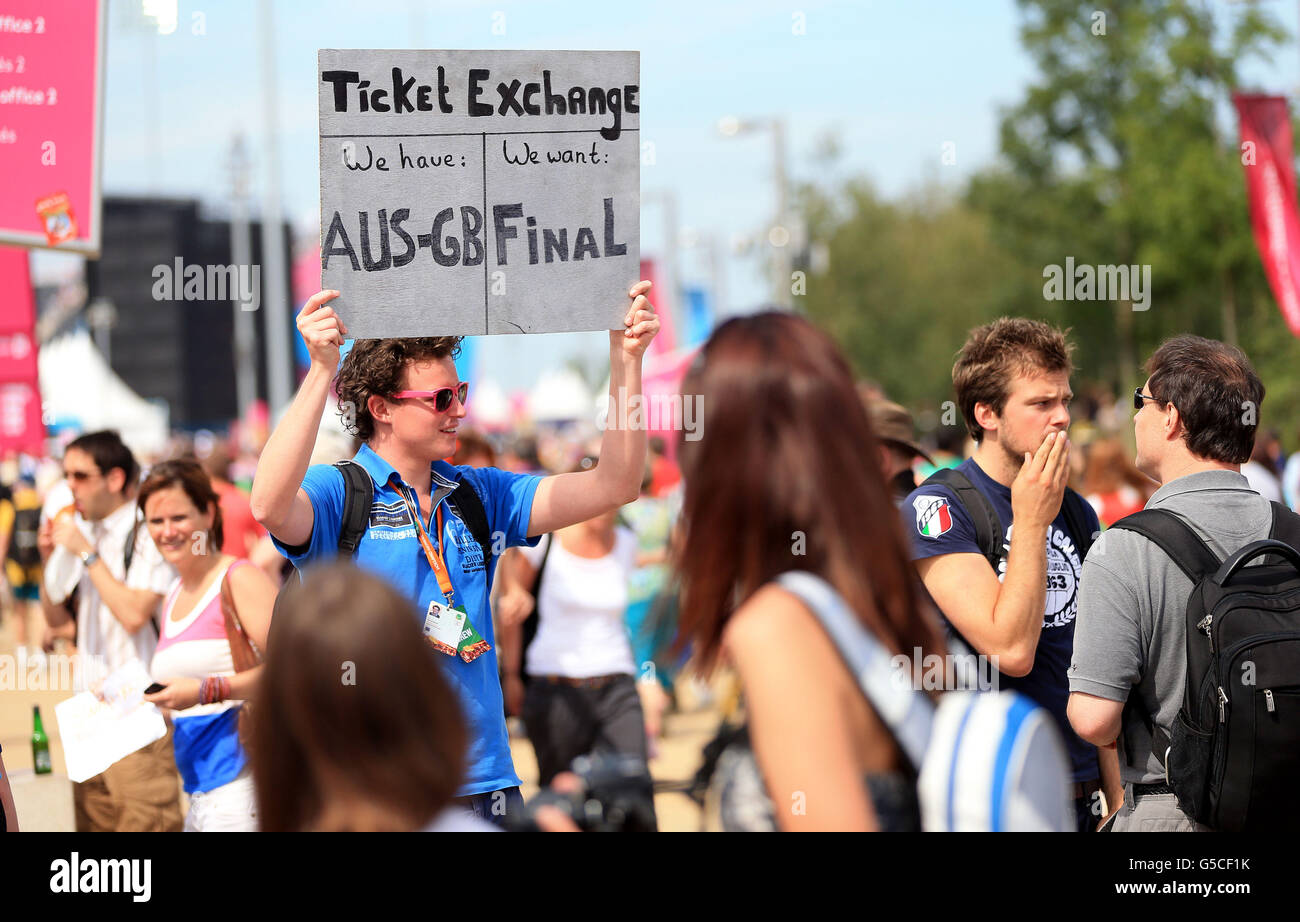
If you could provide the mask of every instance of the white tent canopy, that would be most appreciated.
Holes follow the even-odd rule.
[[[539,422],[562,422],[593,418],[593,399],[589,389],[577,372],[568,368],[544,374],[528,395],[528,411],[532,419]]]
[[[480,376],[476,381],[469,395],[468,418],[472,424],[488,430],[499,430],[508,428],[511,421],[511,409],[509,400],[505,392],[495,379]]]
[[[42,346],[39,353],[39,380],[45,421],[74,426],[84,432],[106,429],[116,429],[135,454],[157,454],[166,450],[169,432],[169,413],[165,406],[155,405],[136,394],[112,371],[86,331],[81,330],[66,334]]]

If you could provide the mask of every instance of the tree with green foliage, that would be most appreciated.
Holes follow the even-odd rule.
[[[1142,380],[1140,361],[1166,336],[1186,330],[1239,343],[1261,357],[1275,354],[1279,341],[1294,351],[1295,344],[1272,303],[1252,237],[1242,169],[1230,105],[1242,61],[1280,51],[1288,36],[1264,8],[1178,0],[1131,0],[1109,12],[1082,0],[1019,0],[1024,17],[1020,39],[1040,72],[1021,102],[1003,115],[1001,130],[1002,163],[971,181],[967,203],[991,217],[996,238],[1030,270],[1074,259],[1077,264],[1151,266],[1150,309],[1136,313],[1129,302],[1052,302],[1052,312],[1074,329],[1084,374],[1125,393]]]
[[[1187,331],[1240,343],[1256,364],[1269,390],[1262,423],[1294,436],[1300,419],[1300,348],[1273,302],[1252,236],[1231,94],[1239,87],[1241,62],[1289,49],[1287,35],[1265,8],[1178,0],[1130,0],[1114,11],[1080,0],[1022,0],[1022,43],[1039,71],[1021,100],[1001,116],[999,163],[974,176],[957,201],[929,189],[902,202],[884,202],[862,181],[835,192],[809,186],[800,197],[809,236],[828,247],[829,267],[810,276],[800,307],[838,337],[861,373],[913,408],[936,407],[949,396],[952,357],[970,327],[1004,314],[1037,317],[1071,329],[1077,347],[1076,392],[1091,383],[1123,396],[1144,379],[1139,364],[1165,336]],[[1151,266],[1150,309],[1135,312],[1130,301],[1048,300],[1043,291],[1049,267],[1064,265],[1068,256],[1079,266]]]

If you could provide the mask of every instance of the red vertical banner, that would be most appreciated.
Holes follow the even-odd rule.
[[[1235,94],[1234,101],[1239,115],[1242,152],[1253,231],[1267,277],[1282,314],[1293,334],[1300,337],[1300,215],[1297,210],[1296,184],[1293,166],[1292,132],[1286,99],[1282,97],[1245,94]]]
[[[674,351],[676,347],[676,333],[673,322],[673,311],[676,307],[671,301],[671,293],[660,287],[661,281],[654,260],[642,258],[640,262],[640,279],[651,281],[652,287],[647,296],[659,317],[661,326],[660,331],[649,347],[648,355],[660,355]]]
[[[28,250],[0,246],[0,454],[18,451],[39,454],[43,452],[45,433],[42,417],[36,342],[34,333],[35,307],[28,262]]]

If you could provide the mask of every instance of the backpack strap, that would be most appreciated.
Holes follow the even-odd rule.
[[[137,510],[132,525],[125,542],[123,552],[123,582],[125,583],[134,556],[136,543],[140,526],[142,522],[142,518]]]
[[[1165,509],[1145,509],[1125,517],[1114,523],[1110,528],[1132,531],[1145,537],[1157,545],[1195,585],[1218,570],[1221,564],[1219,558],[1181,516]],[[1168,781],[1168,758],[1171,742],[1169,734],[1157,725],[1141,705],[1137,696],[1130,694],[1124,705],[1124,713],[1136,716],[1149,730],[1151,741],[1151,750],[1160,765],[1164,765]],[[1125,735],[1125,749],[1130,756],[1137,756],[1133,746]]]
[[[123,584],[125,585],[134,556],[139,529],[144,519],[137,509],[134,520],[125,542],[123,552]],[[150,617],[149,622],[155,633],[155,638],[160,638],[160,627],[157,619],[159,614],[156,612]]]
[[[1080,560],[1085,558],[1094,541],[1095,534],[1090,525],[1086,500],[1075,491],[1067,487],[1064,494],[1062,508],[1068,528],[1074,541]]]
[[[345,489],[343,511],[338,542],[339,556],[353,557],[369,525],[369,515],[373,500],[374,486],[369,473],[358,463],[350,459],[337,462],[334,466],[339,469],[343,477]]]
[[[1222,562],[1201,537],[1187,523],[1182,517],[1171,511],[1162,509],[1145,509],[1125,517],[1114,523],[1110,528],[1132,531],[1145,537],[1157,545],[1182,571],[1195,584],[1218,570]]]
[[[943,485],[953,492],[957,501],[971,518],[975,531],[977,543],[992,567],[997,571],[1002,555],[1003,538],[1005,531],[997,512],[988,498],[976,488],[966,475],[953,467],[936,471],[922,484],[922,488],[934,484]]]
[[[540,590],[542,578],[544,573],[551,548],[556,538],[553,532],[544,537],[546,545],[543,551],[531,589],[534,599],[536,599]]]
[[[550,551],[557,539],[554,533],[549,533],[541,539],[546,543],[541,558],[538,564],[535,577],[530,588],[533,599],[532,609],[521,624],[521,665],[526,663],[526,656],[539,628],[540,620],[540,590]],[[523,680],[527,686],[531,680],[526,670],[522,670]]]
[[[1284,505],[1276,502],[1272,502],[1273,512],[1273,522],[1269,537],[1280,541],[1300,551],[1300,516],[1293,512]]]
[[[789,571],[776,578],[779,584],[802,600],[818,619],[858,683],[864,695],[918,773],[929,742],[934,715],[933,704],[893,667],[893,656],[858,620],[837,592],[821,577],[802,571]]]
[[[485,509],[474,485],[463,476],[458,482],[456,489],[446,496],[446,501],[450,509],[467,527],[483,551],[485,566],[492,556],[492,547],[491,532]]]

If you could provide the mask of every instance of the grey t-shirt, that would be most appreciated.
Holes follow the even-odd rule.
[[[1067,674],[1070,690],[1123,703],[1134,689],[1142,711],[1168,733],[1182,704],[1187,669],[1185,611],[1194,585],[1161,549],[1144,537],[1126,530],[1107,530],[1092,547],[1083,565],[1072,661]],[[1251,489],[1245,477],[1232,471],[1215,470],[1191,474],[1163,485],[1145,507],[1166,509],[1182,516],[1222,560],[1254,540],[1268,538],[1273,515],[1269,501]],[[1137,716],[1127,713],[1119,740],[1121,773],[1124,783],[1158,783],[1164,780],[1163,766],[1151,751],[1151,734]]]

